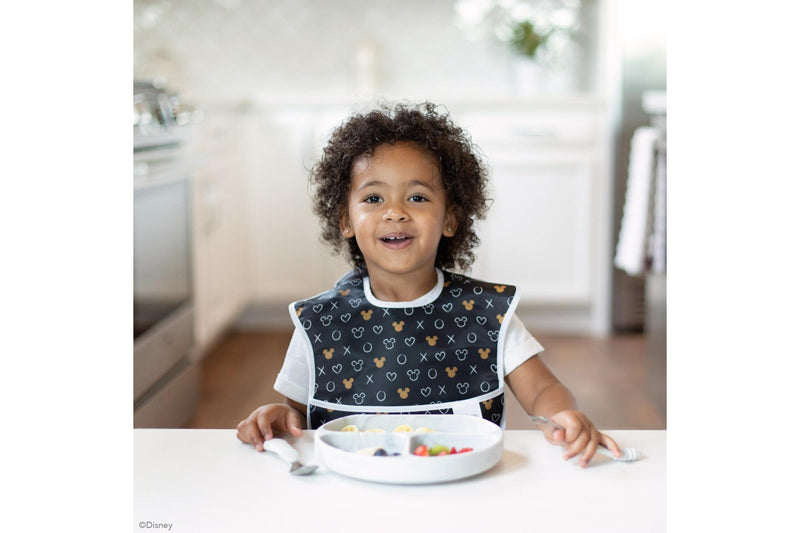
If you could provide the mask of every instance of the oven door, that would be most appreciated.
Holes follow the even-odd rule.
[[[193,309],[190,210],[190,190],[191,178],[188,166],[174,165],[160,169],[151,161],[150,166],[139,167],[149,169],[134,177],[134,392],[134,401],[139,400],[183,358],[188,355],[193,345]]]

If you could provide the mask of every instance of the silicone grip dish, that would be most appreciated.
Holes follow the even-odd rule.
[[[354,415],[336,419],[321,426],[315,433],[315,451],[318,462],[329,470],[345,476],[372,482],[400,484],[422,484],[444,482],[473,476],[488,470],[500,461],[503,451],[503,431],[496,425],[477,417],[462,415]],[[417,456],[412,453],[421,443],[429,447],[438,444],[459,449],[468,447],[474,449],[468,452],[441,456]],[[372,456],[355,453],[361,449],[383,447],[390,456]],[[433,432],[393,432],[396,427],[406,425],[413,429],[428,428]],[[344,426],[357,426],[359,432],[341,431]],[[368,429],[381,429],[385,432],[369,432]],[[401,455],[392,456],[393,452]]]

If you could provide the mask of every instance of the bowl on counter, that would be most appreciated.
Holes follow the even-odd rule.
[[[469,477],[485,472],[501,461],[503,450],[503,432],[500,427],[479,417],[460,415],[352,415],[333,420],[318,428],[315,434],[315,451],[318,462],[331,471],[346,476],[371,482],[402,484],[420,484],[446,482]],[[421,445],[429,449],[437,445],[458,451],[467,448],[472,450],[460,453],[432,456],[419,456],[414,453]],[[387,455],[374,455],[370,452],[380,447]]]

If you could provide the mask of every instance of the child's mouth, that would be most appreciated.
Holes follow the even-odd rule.
[[[392,234],[384,236],[379,239],[386,244],[393,245],[400,245],[410,241],[412,237],[406,234]]]

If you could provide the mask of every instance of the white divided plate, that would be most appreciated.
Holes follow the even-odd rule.
[[[479,417],[460,415],[353,415],[334,420],[323,425],[315,431],[315,453],[319,463],[334,472],[350,477],[373,482],[404,484],[419,484],[443,482],[474,476],[489,469],[500,461],[503,451],[503,432],[500,427]],[[429,447],[438,444],[459,449],[471,446],[473,451],[458,454],[441,456],[416,456],[412,453],[421,443]],[[382,446],[389,456],[358,455],[357,451]],[[433,432],[394,432],[395,427],[406,425],[413,429],[428,428]],[[357,426],[358,432],[341,432],[342,428],[349,425]],[[384,432],[370,432],[369,429],[384,430]]]

